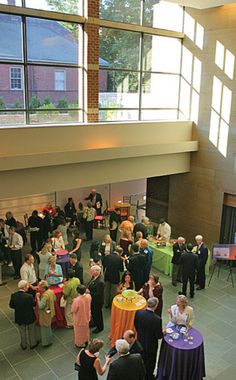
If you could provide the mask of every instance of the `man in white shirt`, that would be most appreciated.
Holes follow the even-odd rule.
[[[158,227],[157,235],[157,239],[160,240],[164,240],[165,242],[169,242],[170,240],[171,233],[171,229],[170,225],[166,222],[164,218],[162,218],[161,220],[160,218],[160,223]]]
[[[10,227],[8,231],[9,235],[8,243],[7,245],[10,251],[11,258],[12,260],[15,273],[14,279],[19,279],[20,277],[20,270],[22,263],[22,254],[21,250],[23,246],[23,241],[22,236],[15,231],[15,227]]]
[[[22,266],[20,270],[21,279],[27,281],[27,282],[29,286],[29,290],[27,291],[33,295],[35,295],[35,292],[37,288],[37,279],[34,266],[34,259],[33,255],[29,254],[28,253],[25,257],[25,262]]]

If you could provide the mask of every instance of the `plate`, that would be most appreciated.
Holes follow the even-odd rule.
[[[122,292],[122,296],[128,300],[132,300],[132,299],[136,298],[137,292],[135,290],[131,290],[127,289],[129,290],[125,290]]]
[[[174,332],[175,331],[171,328],[167,328],[166,331],[169,335],[170,334]]]
[[[179,339],[180,335],[179,333],[175,332],[174,332],[170,334],[171,338],[175,340]]]
[[[59,284],[60,282],[61,284],[61,278],[56,276],[49,276],[46,280],[47,282],[50,286]]]

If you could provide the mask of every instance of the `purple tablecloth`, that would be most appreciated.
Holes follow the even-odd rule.
[[[57,264],[60,264],[62,268],[64,278],[65,277],[66,277],[68,266],[70,256],[69,254],[67,255],[62,255],[57,256]]]
[[[193,337],[193,340],[184,341],[185,337],[181,334],[179,339],[175,340],[171,338],[170,334],[168,334],[163,338],[160,351],[158,363],[158,380],[201,380],[205,375],[205,366],[204,353],[203,338],[200,332],[193,328],[188,331],[189,336]],[[172,329],[176,331],[175,327]]]

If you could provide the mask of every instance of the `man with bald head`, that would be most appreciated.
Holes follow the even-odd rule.
[[[132,354],[139,353],[142,357],[143,355],[143,348],[140,342],[136,339],[135,334],[133,330],[126,330],[123,335],[123,339],[127,341],[129,344],[129,350],[130,354]],[[114,347],[112,347],[108,353],[109,358],[110,357],[114,356],[117,352],[115,345]]]
[[[97,213],[97,215],[101,215],[102,213],[102,198],[100,193],[97,193],[96,189],[94,187],[91,191],[91,192],[88,197],[85,198],[85,200],[87,200],[91,201],[92,205],[95,209]]]
[[[103,277],[101,274],[101,267],[97,265],[93,265],[90,269],[90,272],[92,277],[87,286],[92,298],[91,305],[91,311],[92,321],[95,328],[92,333],[97,333],[101,332],[104,328],[102,309],[104,302],[104,282]]]
[[[146,263],[145,264],[144,270],[143,277],[144,282],[148,282],[152,264],[153,251],[152,250],[149,246],[148,248],[148,241],[145,239],[141,239],[140,244],[140,254],[143,254],[145,258]]]

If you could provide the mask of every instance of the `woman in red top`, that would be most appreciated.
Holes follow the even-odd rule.
[[[163,301],[162,296],[163,292],[163,288],[160,282],[159,281],[159,276],[156,274],[150,274],[149,279],[149,281],[144,285],[142,289],[140,289],[139,293],[143,293],[144,298],[147,299],[154,297],[158,298],[159,302],[157,309],[156,308],[155,313],[159,315],[161,317],[163,305]]]

